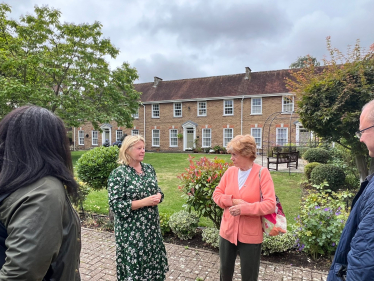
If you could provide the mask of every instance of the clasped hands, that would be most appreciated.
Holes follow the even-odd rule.
[[[159,204],[161,200],[161,193],[157,193],[156,195],[153,195],[145,198],[146,202],[146,206],[155,206]]]
[[[234,205],[230,207],[229,210],[229,211],[232,216],[239,216],[241,214],[241,210],[240,205],[242,204],[246,204],[247,202],[241,199],[232,199],[232,204]]]

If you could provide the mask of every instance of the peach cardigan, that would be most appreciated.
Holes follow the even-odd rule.
[[[263,168],[261,172],[261,189],[264,201],[260,202],[260,188],[259,173],[261,166],[254,163],[251,171],[243,187],[239,191],[238,182],[238,172],[239,168],[235,167],[230,167],[223,175],[219,184],[216,188],[213,194],[213,199],[224,211],[221,223],[220,232],[220,236],[225,239],[236,245],[238,240],[243,243],[252,244],[258,244],[263,242],[263,234],[261,220],[261,216],[275,212],[276,204],[274,186],[270,173],[267,168]],[[241,215],[235,217],[230,214],[229,209],[232,205],[232,199],[241,199],[249,203],[241,204]]]

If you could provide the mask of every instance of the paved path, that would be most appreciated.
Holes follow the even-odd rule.
[[[90,280],[116,281],[115,258],[115,249],[114,234],[107,232],[103,232],[85,228],[82,228],[82,241],[81,264],[80,268],[82,280]],[[217,253],[205,250],[187,249],[183,246],[165,243],[170,269],[165,280],[183,280],[187,281],[204,280],[215,280],[219,281],[219,258]],[[317,280],[319,281],[326,280],[326,272],[322,272],[301,268],[266,262],[261,262],[259,280],[277,281],[284,280]],[[241,280],[240,275],[240,265],[237,259],[235,271],[234,280]]]

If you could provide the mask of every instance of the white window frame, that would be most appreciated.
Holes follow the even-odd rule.
[[[251,115],[261,115],[262,113],[262,98],[251,98]],[[260,105],[255,105],[254,102],[256,100],[260,100]],[[255,109],[258,109],[258,107],[260,112],[255,112],[254,108]]]
[[[93,130],[92,133],[92,145],[93,145],[97,146],[98,144],[99,131],[97,131]]]
[[[197,116],[207,116],[207,101],[198,101],[197,104]],[[204,114],[200,114],[200,110],[205,110],[205,114],[203,113]],[[203,104],[205,104],[205,108],[202,108],[199,106]]]
[[[178,118],[181,117],[182,117],[182,103],[174,103],[173,106],[173,116]],[[177,106],[175,105],[180,105],[180,108],[179,109],[175,107]],[[179,111],[180,111],[180,115],[175,114]]]
[[[131,132],[131,134],[132,136],[139,135],[139,130],[137,129],[133,129]]]
[[[212,133],[211,129],[209,128],[203,128],[202,131],[202,147],[205,148],[211,147]],[[209,136],[208,138],[204,132],[206,132],[209,131]],[[208,139],[208,141],[209,145],[205,145],[205,144]]]
[[[227,147],[227,144],[233,139],[234,133],[233,128],[224,128],[223,131],[223,147]],[[226,131],[231,131],[231,137],[229,141],[228,138],[226,136]]]
[[[123,131],[121,130],[116,130],[116,141],[120,141],[123,135]]]
[[[160,130],[158,129],[153,129],[152,132],[152,146],[155,147],[160,147]],[[156,133],[157,130],[158,132],[158,136],[154,133]],[[158,140],[158,144],[154,141]]]
[[[160,104],[152,104],[152,118],[160,118]]]
[[[288,127],[278,127],[280,128],[276,128],[276,145],[278,145],[282,146],[288,143]],[[279,142],[280,138],[279,137],[279,131],[282,130],[286,130],[286,138],[284,139],[287,141],[281,144]]]
[[[135,113],[133,114],[132,115],[133,119],[139,119],[139,108],[137,108]]]
[[[230,116],[234,115],[234,100],[223,100],[223,116]],[[229,110],[231,109],[231,113],[226,113],[226,109]],[[229,102],[231,102],[231,106],[230,106],[227,104],[225,104]]]
[[[283,95],[285,96],[282,96],[282,113],[289,113],[294,112],[294,96],[287,95]],[[293,108],[291,110],[293,111],[285,111],[285,107],[289,107]]]
[[[170,129],[169,132],[169,146],[172,147],[178,147],[178,130],[176,129]],[[173,137],[172,135],[172,131],[175,131],[175,135]],[[174,144],[172,143],[174,140]]]
[[[256,147],[259,149],[263,148],[262,147],[262,128],[251,128],[251,135],[255,138],[256,144]],[[259,131],[259,137],[254,135],[254,131]],[[259,140],[260,141],[256,141],[258,138]]]
[[[83,130],[79,130],[78,133],[78,145],[84,145],[84,132]]]

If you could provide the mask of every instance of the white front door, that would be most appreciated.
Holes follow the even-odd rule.
[[[102,137],[102,141],[103,145],[108,139],[110,145],[112,143],[111,140],[111,133],[109,128],[104,128],[103,130]]]

